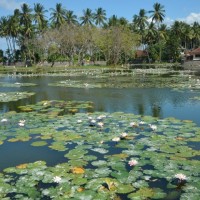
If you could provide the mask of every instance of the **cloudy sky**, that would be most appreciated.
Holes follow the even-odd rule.
[[[157,2],[164,6],[165,10],[165,23],[170,24],[175,20],[179,20],[184,21],[188,23],[192,23],[197,20],[200,24],[200,0],[58,0],[42,0],[44,1],[38,0],[39,1],[31,0],[0,0],[0,17],[9,15],[13,14],[13,10],[20,7],[21,3],[26,3],[32,7],[33,7],[34,3],[42,3],[47,11],[51,8],[55,8],[56,3],[61,3],[66,9],[74,11],[76,15],[81,16],[83,9],[89,8],[95,11],[99,6],[106,10],[107,18],[114,14],[120,17],[124,17],[130,21],[132,21],[133,15],[138,14],[140,9],[144,9],[148,11],[153,9],[153,4]],[[4,41],[0,40],[0,48],[5,45]]]

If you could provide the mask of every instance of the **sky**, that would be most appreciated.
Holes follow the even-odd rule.
[[[146,11],[153,10],[153,6],[155,3],[159,3],[164,6],[165,12],[165,19],[164,23],[170,25],[176,20],[184,21],[191,24],[195,21],[200,22],[200,0],[37,0],[39,1],[31,0],[0,0],[0,17],[5,16],[12,15],[15,8],[20,8],[21,4],[25,3],[29,5],[32,9],[35,3],[41,3],[50,14],[49,8],[55,8],[56,3],[60,3],[68,10],[73,10],[75,14],[79,17],[82,15],[84,9],[89,8],[95,12],[96,8],[102,7],[106,12],[108,18],[115,14],[118,17],[124,17],[131,22],[134,15],[139,13],[140,9],[145,9]],[[4,49],[6,45],[4,40],[0,39],[0,49]],[[47,17],[50,16],[46,13]]]

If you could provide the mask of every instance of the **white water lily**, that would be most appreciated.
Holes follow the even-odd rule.
[[[124,138],[128,136],[129,135],[125,132],[121,133],[121,136],[119,137]]]
[[[77,123],[82,123],[82,120],[77,120]]]
[[[140,121],[140,122],[138,123],[142,125],[146,123],[144,121]]]
[[[183,173],[179,173],[175,175],[175,178],[180,179],[178,180],[182,181],[187,179],[186,175],[182,174]]]
[[[96,118],[99,120],[103,120],[101,119],[105,118],[107,117],[105,115],[101,115]]]
[[[54,178],[53,176],[53,181],[56,183],[60,183],[62,179],[60,178],[62,177],[56,176]]]
[[[149,125],[150,127],[153,131],[157,130],[157,126],[155,125],[150,125],[152,124]]]
[[[116,137],[112,139],[112,141],[117,142],[121,141],[120,140],[120,138],[118,137]]]
[[[9,121],[5,118],[4,118],[0,121],[2,122],[6,122]]]
[[[101,128],[103,128],[104,124],[103,122],[98,122],[97,125]]]
[[[136,126],[137,126],[137,123],[135,122],[131,122],[130,125],[131,127]]]

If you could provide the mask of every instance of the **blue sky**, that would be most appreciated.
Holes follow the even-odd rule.
[[[26,3],[33,7],[34,3],[39,3],[43,4],[46,9],[49,10],[49,8],[55,8],[56,3],[61,3],[65,8],[69,10],[73,10],[77,16],[81,16],[84,9],[89,8],[95,11],[99,6],[106,10],[107,16],[108,18],[114,14],[120,17],[124,17],[130,21],[132,21],[133,15],[138,14],[140,9],[144,9],[148,11],[153,9],[153,4],[157,2],[164,6],[165,10],[165,23],[170,24],[175,20],[179,20],[184,21],[188,23],[192,23],[197,20],[200,24],[200,0],[58,0],[42,0],[44,1],[38,0],[39,1],[31,0],[0,0],[0,17],[9,15],[13,14],[13,10],[16,8],[20,8],[21,3]],[[0,49],[5,46],[5,42],[0,38]]]

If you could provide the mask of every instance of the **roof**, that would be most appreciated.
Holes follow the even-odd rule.
[[[200,55],[200,47],[198,48],[197,48],[191,51],[190,54],[193,55],[198,55],[196,54]]]
[[[144,50],[136,50],[135,54],[137,58],[139,57],[143,57],[147,56],[147,52]]]

